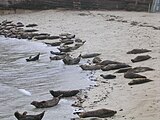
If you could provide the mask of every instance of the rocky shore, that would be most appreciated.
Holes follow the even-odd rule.
[[[160,63],[159,61],[160,57],[159,52],[160,54],[159,47],[160,43],[159,39],[160,35],[159,33],[160,27],[159,14],[144,13],[117,11],[74,11],[52,10],[48,10],[44,11],[39,11],[28,13],[21,14],[17,14],[1,15],[0,23],[5,20],[12,21],[17,25],[24,25],[25,29],[24,30],[20,29],[20,33],[27,32],[27,34],[25,34],[25,38],[39,42],[51,43],[56,41],[47,38],[51,37],[53,38],[62,33],[71,33],[77,37],[79,37],[82,41],[86,41],[84,45],[70,53],[74,56],[83,55],[87,53],[100,53],[99,57],[102,60],[107,60],[116,61],[128,65],[133,67],[131,68],[140,67],[147,67],[152,68],[155,70],[139,73],[142,75],[153,81],[148,83],[131,86],[129,83],[132,80],[124,78],[124,73],[116,73],[115,74],[116,70],[107,68],[100,70],[92,71],[93,75],[90,79],[96,82],[96,85],[87,90],[87,93],[80,96],[82,102],[81,109],[87,111],[99,109],[103,108],[110,109],[117,111],[115,115],[111,118],[107,118],[109,120],[111,119],[120,120],[128,119],[143,120],[152,120],[150,119],[159,120],[160,118],[159,114],[160,108],[159,104],[160,100],[159,84],[160,86],[159,77],[160,69],[159,67]],[[26,29],[28,27],[26,25],[35,25],[33,30],[39,30],[38,32],[44,34],[37,34],[41,37],[35,37],[38,35],[31,36],[26,30],[32,30],[30,29]],[[150,50],[149,52],[137,54],[127,54],[127,52],[134,49],[145,49]],[[131,61],[138,56],[143,56],[141,55],[149,57],[147,60],[135,63]],[[114,79],[104,79],[101,74],[112,74],[116,76]],[[91,64],[93,58],[88,58],[87,62]],[[24,37],[24,35],[18,34],[18,36],[12,36],[15,37]],[[42,39],[45,36],[49,37],[42,40]],[[106,118],[96,118],[102,120]],[[10,37],[7,33],[6,37]]]

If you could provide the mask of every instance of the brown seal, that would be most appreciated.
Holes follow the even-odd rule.
[[[110,64],[101,68],[103,70],[101,71],[106,71],[119,69],[122,68],[131,67],[131,66],[124,63],[120,64]]]
[[[131,79],[136,78],[146,78],[146,76],[142,76],[142,75],[131,72],[126,72],[125,74],[124,72],[124,77],[127,78]]]
[[[63,59],[64,64],[69,65],[74,65],[79,63],[81,58],[81,53],[77,58],[73,58],[68,54],[66,55],[65,56]]]
[[[127,54],[137,54],[142,53],[151,52],[151,50],[145,49],[134,49],[132,50],[127,52]]]
[[[104,78],[105,79],[112,79],[116,78],[116,76],[111,74],[103,75],[102,73],[100,76]]]
[[[39,114],[35,115],[27,115],[27,112],[25,112],[22,114],[20,114],[17,110],[14,114],[17,119],[20,120],[42,120],[42,119],[44,115],[45,111]]]
[[[90,58],[95,57],[101,55],[100,53],[89,53],[91,54],[86,54],[82,55],[82,58]]]
[[[83,69],[81,70],[99,70],[103,67],[100,65],[88,65],[84,64],[86,65],[81,65],[79,66]]]
[[[76,114],[81,118],[93,117],[97,117],[102,118],[114,116],[114,115],[118,112],[113,110],[107,109],[97,109],[99,110],[95,110],[86,112],[77,112],[73,113]]]
[[[130,72],[136,73],[148,71],[153,71],[154,69],[147,67],[137,67],[133,68],[127,71]]]
[[[147,60],[151,58],[151,56],[147,55],[140,55],[142,56],[138,56],[135,58],[130,60],[133,62],[133,63],[143,61]]]
[[[37,102],[39,101],[34,101],[30,104],[33,105],[37,108],[46,108],[55,106],[59,103],[60,99],[62,96],[62,95],[57,96],[59,97],[55,97],[50,100],[43,101]]]
[[[144,83],[154,81],[146,78],[136,78],[138,79],[134,79],[127,84],[130,85],[143,84]]]
[[[63,90],[55,91],[51,90],[49,91],[52,96],[56,97],[62,94],[62,97],[70,97],[74,96],[79,93],[79,90],[65,90],[61,91]]]

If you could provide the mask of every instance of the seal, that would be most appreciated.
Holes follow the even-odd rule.
[[[102,71],[106,71],[119,69],[122,68],[131,67],[131,66],[124,63],[120,64],[108,64],[108,65],[101,68]]]
[[[39,25],[36,24],[30,24],[26,25],[26,27],[34,27]]]
[[[66,55],[66,53],[62,52],[58,52],[50,51],[51,54],[56,55]]]
[[[139,74],[131,72],[127,72],[125,73],[124,74],[124,78],[130,78],[128,79],[139,78],[146,78],[146,76],[143,76]]]
[[[55,91],[51,90],[49,91],[50,93],[53,97],[58,97],[56,96],[62,95],[62,97],[70,97],[74,96],[79,93],[79,90],[65,90],[61,91],[63,90]]]
[[[90,58],[95,57],[101,55],[100,53],[92,53],[90,54],[86,54],[82,55],[82,58]]]
[[[26,59],[27,62],[34,61],[40,60],[39,59],[40,53],[39,53],[34,57],[30,56],[29,59]]]
[[[94,57],[92,61],[93,63],[97,63],[96,64],[101,62],[102,61],[101,58],[97,57]]]
[[[145,49],[134,49],[132,50],[127,52],[127,54],[138,54],[142,53],[151,52],[151,50]]]
[[[70,57],[68,53],[67,56],[66,54],[62,61],[65,63],[63,64],[70,65],[74,65],[79,63],[81,58],[81,54],[76,58],[72,58],[71,55]]]
[[[24,32],[37,32],[39,30],[33,29],[28,29],[24,30]]]
[[[81,70],[99,70],[103,67],[100,65],[88,65],[84,64],[86,65],[81,65],[79,66],[83,69]]]
[[[46,44],[52,46],[60,46],[61,44],[61,42],[51,42],[53,43],[43,42]]]
[[[77,112],[73,113],[76,114],[81,118],[93,117],[97,117],[102,118],[114,116],[114,115],[118,112],[113,110],[107,109],[97,109],[99,110],[95,110],[86,112]]]
[[[36,101],[31,102],[31,105],[35,106],[37,108],[44,108],[53,107],[55,106],[59,103],[61,96],[62,98],[62,94],[57,97],[52,98],[51,100],[41,101],[40,102]]]
[[[151,56],[147,55],[140,55],[142,56],[138,56],[135,58],[130,60],[133,62],[133,63],[143,61],[147,60],[151,58]]]
[[[122,68],[114,72],[117,73],[124,73],[132,69],[131,67],[126,67],[128,68]]]
[[[100,76],[104,78],[105,79],[112,79],[116,78],[116,76],[111,74],[105,75],[101,74]]]
[[[72,48],[73,47],[66,46],[62,46],[64,47],[56,48],[61,52],[71,52]]]
[[[114,64],[123,64],[120,62],[109,60],[104,60],[99,63],[101,65],[107,66],[105,65]]]
[[[25,112],[22,114],[20,114],[17,110],[14,114],[17,119],[20,120],[42,120],[42,119],[44,115],[45,111],[42,112],[42,113],[35,115],[27,115],[27,112]]]
[[[141,84],[153,81],[154,80],[152,80],[145,78],[136,78],[138,79],[134,79],[128,83],[128,85],[132,85]]]
[[[140,72],[153,71],[154,69],[147,67],[137,67],[133,68],[129,70],[128,71],[128,72],[139,73]]]
[[[64,59],[65,55],[55,55],[57,56],[49,57],[51,61],[52,60],[60,60]]]

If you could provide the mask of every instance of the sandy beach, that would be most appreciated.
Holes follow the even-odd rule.
[[[80,54],[99,52],[97,53],[101,53],[100,58],[103,60],[113,60],[123,62],[135,67],[141,66],[146,67],[150,67],[156,69],[153,71],[139,73],[154,81],[147,83],[133,86],[129,86],[130,79],[125,79],[123,73],[113,73],[116,71],[103,71],[99,70],[95,72],[94,76],[96,79],[96,86],[91,88],[87,93],[87,97],[85,101],[82,105],[86,111],[90,110],[94,110],[100,108],[104,108],[116,110],[117,114],[111,118],[107,118],[107,120],[112,120],[110,119],[119,120],[160,120],[160,93],[159,89],[160,85],[160,43],[160,30],[156,30],[149,26],[160,27],[160,14],[156,13],[138,12],[112,11],[91,11],[49,10],[44,11],[35,11],[26,13],[18,12],[18,10],[16,14],[0,15],[0,22],[6,19],[9,20],[13,20],[13,22],[21,22],[25,24],[34,23],[39,24],[35,28],[39,30],[39,32],[45,33],[49,33],[53,35],[58,35],[61,33],[70,33],[75,34],[77,38],[80,38],[87,41],[82,47],[71,53],[74,57]],[[142,54],[145,55],[150,55],[152,58],[146,61],[134,63],[130,61],[138,55],[126,54],[126,53],[131,50],[136,48],[143,48],[152,50],[152,52]],[[100,77],[100,74],[108,74],[110,73],[116,75],[116,79],[110,80],[106,80]],[[133,21],[138,23],[135,25],[131,25]]]

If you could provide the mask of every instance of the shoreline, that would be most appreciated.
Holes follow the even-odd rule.
[[[143,12],[137,13],[138,12],[115,11],[69,11],[49,10],[44,11],[39,11],[32,13],[19,14],[3,15],[0,17],[4,20],[7,19],[12,20],[16,22],[20,21],[26,24],[34,22],[38,24],[37,28],[42,32],[46,32],[55,35],[65,32],[73,33],[74,34],[86,41],[86,43],[79,49],[72,53],[72,55],[77,55],[80,53],[90,53],[99,52],[101,53],[100,57],[104,60],[106,59],[124,62],[134,67],[139,66],[147,66],[155,69],[155,71],[147,72],[141,74],[145,75],[149,78],[155,80],[151,83],[147,83],[142,85],[129,86],[127,84],[130,80],[124,78],[122,74],[116,74],[117,78],[113,80],[106,81],[98,76],[102,73],[113,73],[114,71],[105,72],[97,71],[94,76],[97,77],[97,81],[98,86],[90,90],[87,95],[88,97],[82,105],[85,110],[89,110],[102,108],[108,108],[112,109],[117,110],[117,114],[113,117],[116,120],[131,119],[135,119],[148,120],[152,119],[156,120],[160,119],[158,115],[160,108],[158,108],[160,100],[160,94],[158,91],[159,85],[159,75],[160,70],[157,65],[160,65],[159,58],[160,58],[159,53],[160,52],[158,48],[160,43],[158,39],[160,37],[159,30],[155,30],[151,27],[143,27],[137,26],[140,24],[146,23],[149,25],[158,27],[159,23],[158,18],[160,18],[160,15],[156,14],[152,14]],[[153,50],[151,53],[145,53],[151,55],[153,59],[142,62],[137,63],[133,63],[129,60],[137,55],[127,55],[126,52],[135,48],[144,48]],[[135,21],[139,24],[134,26],[130,23]],[[108,21],[112,18],[115,19],[112,21]],[[123,23],[122,20],[128,21]],[[45,16],[42,19],[41,16]],[[107,118],[109,120],[113,118],[108,118]],[[111,15],[114,16],[116,17],[111,17]]]

